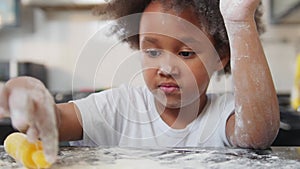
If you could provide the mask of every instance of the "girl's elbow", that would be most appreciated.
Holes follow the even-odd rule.
[[[255,134],[253,133],[245,133],[241,135],[237,135],[232,143],[233,143],[234,146],[242,148],[257,149],[266,149],[270,147],[276,138],[279,130],[279,124],[278,127],[275,127],[266,132],[256,132]]]

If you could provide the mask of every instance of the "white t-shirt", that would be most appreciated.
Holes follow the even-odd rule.
[[[161,118],[154,105],[154,97],[146,87],[136,87],[123,86],[93,94],[85,98],[73,102],[78,106],[81,113],[83,126],[83,140],[70,143],[71,145],[92,146],[109,146],[132,147],[222,147],[230,145],[227,139],[225,131],[226,122],[229,117],[234,111],[234,101],[233,96],[230,92],[222,95],[209,94],[207,103],[200,115],[184,129],[174,129],[167,125]]]

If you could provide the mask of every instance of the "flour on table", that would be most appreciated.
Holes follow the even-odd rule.
[[[215,169],[239,169],[241,168],[246,169],[285,168],[295,168],[295,166],[300,166],[300,160],[286,159],[271,150],[261,150],[259,151],[243,149],[230,149],[226,148],[222,149],[204,148],[186,148],[166,149],[162,150],[156,149],[149,149],[111,148],[66,147],[61,149],[58,160],[50,169],[98,169],[137,169],[141,168],[146,169],[208,169],[212,168]],[[1,153],[0,164],[0,169],[23,169]]]

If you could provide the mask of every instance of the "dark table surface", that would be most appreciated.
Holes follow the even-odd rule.
[[[277,168],[300,168],[300,147],[272,147],[267,150],[250,150],[246,149],[216,148],[187,148],[165,149],[143,149],[117,148],[119,147],[109,148],[67,147],[61,147],[58,160],[51,168],[56,169],[65,169],[70,168],[75,169],[80,168],[88,169],[92,168],[115,169],[133,169],[137,168],[148,169],[200,169],[204,168],[223,169],[232,169],[236,168],[241,169],[254,168],[254,169]],[[3,147],[0,147],[0,169],[22,168],[10,157],[5,153]]]

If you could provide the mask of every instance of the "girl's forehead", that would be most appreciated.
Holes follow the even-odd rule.
[[[166,35],[171,37],[175,37],[179,36],[184,37],[189,36],[193,36],[197,35],[197,37],[203,39],[205,36],[210,38],[208,33],[204,29],[193,9],[188,8],[184,8],[182,11],[178,12],[171,8],[166,10],[161,2],[155,1],[149,4],[144,11],[142,15],[140,26],[140,34],[147,33],[154,33]]]
[[[194,39],[197,41],[210,41],[210,37],[206,32],[202,30],[200,26],[193,23],[183,18],[173,15],[167,13],[155,12],[144,12],[141,20],[139,32],[140,36],[152,34],[160,35],[180,40],[187,39]]]
[[[191,6],[184,6],[182,9],[178,10],[175,9],[170,7],[171,8],[166,8],[166,3],[171,2],[169,1],[164,1],[164,5],[162,2],[158,1],[153,1],[148,4],[149,5],[145,8],[144,12],[153,12],[164,13],[176,16],[179,18],[182,18],[191,22],[199,22],[198,18],[196,14],[195,9]]]

